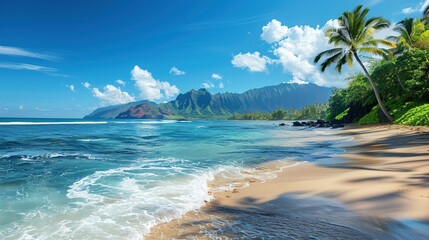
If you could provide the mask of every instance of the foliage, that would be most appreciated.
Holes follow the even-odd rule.
[[[429,124],[429,104],[425,104],[412,108],[409,110],[395,121],[395,123],[399,124],[408,125],[420,126],[424,125],[428,126]]]
[[[348,108],[348,103],[346,103],[345,98],[346,93],[347,89],[345,88],[343,89],[336,89],[331,96],[328,103],[327,115],[326,118],[328,120],[333,120],[338,115]]]
[[[353,65],[353,61],[356,60],[362,69],[373,90],[375,97],[380,108],[387,118],[393,122],[393,118],[385,107],[377,88],[368,72],[366,67],[361,60],[359,54],[373,55],[386,57],[391,54],[389,50],[380,48],[380,44],[389,47],[394,47],[397,45],[389,40],[381,39],[375,39],[373,36],[376,31],[390,27],[390,22],[382,17],[378,17],[366,18],[369,11],[369,8],[364,8],[360,5],[350,12],[344,12],[338,19],[338,26],[326,29],[325,34],[329,39],[329,43],[334,45],[335,48],[321,52],[314,58],[314,62],[319,62],[321,58],[325,58],[321,64],[321,71],[324,72],[326,68],[335,63],[335,69],[340,73],[343,65],[348,64],[351,68]]]
[[[397,23],[394,29],[398,34],[398,36],[392,36],[388,38],[397,42],[397,49],[401,49],[400,51],[396,51],[397,54],[402,52],[403,50],[408,49],[418,48],[423,49],[429,49],[429,30],[424,21],[419,19],[407,18]]]
[[[379,123],[380,121],[378,118],[378,114],[379,110],[378,106],[375,106],[371,111],[359,120],[359,124],[363,125],[366,124],[372,124]]]
[[[349,112],[350,108],[348,108],[341,113],[335,117],[335,121],[336,120],[340,121],[343,120],[344,117],[347,116],[348,112]]]
[[[370,68],[370,73],[381,94],[386,101],[386,106],[395,119],[399,119],[403,115],[412,108],[429,102],[429,50],[416,49],[408,50],[396,58],[390,59],[383,59],[371,62]],[[346,116],[341,116],[344,122],[351,122],[356,121],[362,124],[367,124],[383,122],[385,121],[380,115],[380,111],[377,105],[368,83],[362,74],[356,74],[349,78],[349,85],[345,88],[335,90],[328,103],[327,116],[327,120],[339,119],[344,110],[349,109]],[[361,112],[356,114],[357,110]],[[355,107],[362,107],[358,109]]]
[[[349,83],[347,87],[335,90],[328,102],[327,120],[341,120],[345,122],[358,122],[362,124],[380,123],[386,120],[381,112],[388,117],[391,113],[398,124],[423,125],[429,125],[429,112],[428,108],[429,98],[429,6],[425,9],[423,19],[407,18],[397,24],[394,30],[398,32],[398,36],[389,37],[389,41],[394,39],[396,47],[389,50],[396,55],[389,55],[383,59],[376,59],[361,65],[366,75],[356,74],[349,78]],[[363,23],[363,19],[368,11],[359,6],[352,12],[345,12],[339,19],[340,28],[327,30],[327,36],[330,37],[330,42],[339,47],[321,53],[315,57],[315,62],[319,61],[323,57],[327,57],[322,64],[322,71],[331,64],[337,63],[336,69],[341,72],[341,65],[353,63],[348,51],[363,52],[381,55],[383,50],[377,48],[380,43],[388,44],[388,42],[381,40],[375,45],[371,36],[374,31],[387,25],[387,21],[378,17]],[[381,95],[387,108],[383,108],[380,96]],[[359,56],[354,54],[355,59],[360,63]],[[369,23],[374,24],[371,31]],[[379,23],[380,27],[374,27]]]
[[[282,110],[278,109],[280,110],[274,110],[271,114],[271,119],[274,120],[283,120],[285,118],[287,113],[285,112],[287,111]]]
[[[234,120],[290,120],[313,119],[325,119],[326,115],[327,104],[313,104],[305,107],[299,110],[294,109],[282,110],[281,109],[275,110],[270,113],[265,113],[257,112],[253,113],[235,114],[229,119]]]

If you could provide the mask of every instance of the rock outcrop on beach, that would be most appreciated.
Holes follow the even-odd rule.
[[[327,102],[332,92],[332,88],[321,87],[314,84],[292,84],[285,83],[274,86],[269,86],[261,88],[248,90],[243,93],[219,93],[212,95],[207,89],[191,90],[183,94],[179,94],[175,100],[165,103],[158,104],[148,101],[142,101],[107,107],[97,109],[93,112],[84,118],[90,119],[138,118],[149,119],[174,118],[212,118],[225,119],[229,117],[233,114],[251,112],[270,112],[277,109],[299,109],[305,106],[316,103]]]
[[[345,125],[339,122],[330,121],[318,120],[316,121],[301,121],[303,122],[298,121],[294,121],[291,126],[296,127],[305,127],[324,128],[341,128],[345,127]],[[278,125],[282,127],[285,126],[289,126],[285,123],[281,123]]]

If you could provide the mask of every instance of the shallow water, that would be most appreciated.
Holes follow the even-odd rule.
[[[284,165],[292,164],[286,159],[302,161],[326,161],[333,155],[343,152],[336,144],[350,139],[334,135],[336,130],[330,130],[278,127],[276,122],[239,121],[194,121],[188,122],[166,121],[99,121],[35,119],[0,119],[0,239],[140,239],[154,225],[180,217],[185,213],[199,208],[207,201],[212,200],[208,192],[216,189],[210,189],[208,183],[215,175],[234,180],[252,177],[262,179],[273,178],[276,174],[255,169],[254,165],[273,160],[284,159]]]

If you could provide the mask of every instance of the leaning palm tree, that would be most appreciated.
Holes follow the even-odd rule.
[[[381,29],[386,28],[390,26],[390,22],[383,18],[377,17],[367,19],[366,16],[369,11],[368,7],[363,9],[362,5],[358,5],[352,12],[344,12],[338,19],[338,26],[326,30],[326,35],[329,39],[329,43],[337,47],[318,54],[313,61],[316,63],[323,57],[325,58],[323,63],[321,63],[321,72],[325,71],[326,68],[334,63],[337,63],[335,69],[340,73],[343,65],[348,63],[349,67],[353,67],[353,60],[356,60],[363,70],[374,92],[378,105],[386,117],[391,121],[393,121],[393,117],[388,112],[383,103],[378,90],[368,71],[362,62],[358,53],[362,53],[376,55],[386,55],[390,52],[377,46],[382,45],[391,47],[395,47],[395,44],[387,40],[373,38],[374,32]]]

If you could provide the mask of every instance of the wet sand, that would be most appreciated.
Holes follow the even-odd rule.
[[[354,137],[354,141],[345,145],[346,153],[339,156],[337,161],[302,163],[279,172],[277,178],[262,183],[251,179],[247,179],[251,186],[230,191],[215,193],[214,200],[196,212],[188,213],[181,219],[157,226],[144,239],[172,239],[195,238],[199,239],[232,238],[307,239],[311,238],[326,239],[334,237],[340,239],[429,239],[429,127],[408,127],[392,125],[346,127],[337,134]],[[277,169],[275,161],[262,166],[271,170]]]

